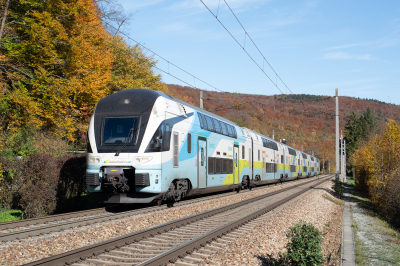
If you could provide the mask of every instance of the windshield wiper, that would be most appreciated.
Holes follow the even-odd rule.
[[[132,127],[129,132],[127,139],[122,147],[116,152],[114,156],[119,156],[120,153],[129,142],[131,142],[131,139],[132,141],[134,131],[133,127]]]

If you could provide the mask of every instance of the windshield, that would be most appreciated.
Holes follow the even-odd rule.
[[[137,137],[138,117],[111,117],[105,118],[103,128],[102,145],[135,145]],[[132,135],[131,129],[134,133]]]

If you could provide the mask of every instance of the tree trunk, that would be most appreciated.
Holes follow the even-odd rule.
[[[1,42],[5,26],[6,22],[6,19],[8,12],[10,0],[7,0],[6,3],[6,4],[3,17],[2,19],[0,31],[0,45],[1,47]]]

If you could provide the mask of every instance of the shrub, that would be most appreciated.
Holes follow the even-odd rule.
[[[341,199],[345,198],[344,197],[344,187],[345,187],[344,183],[339,180],[334,179],[333,181],[332,179],[333,184],[332,188],[337,196]]]
[[[86,154],[69,154],[59,158],[55,158],[47,154],[33,154],[24,160],[16,158],[8,158],[0,157],[0,162],[3,168],[3,174],[0,179],[0,203],[6,210],[22,208],[25,218],[30,218],[42,216],[53,213],[56,209],[59,212],[79,207],[81,194],[85,191],[86,187],[85,180],[86,158]]]
[[[24,211],[25,218],[29,218],[38,217],[47,215],[53,212],[56,207],[56,190],[60,171],[58,167],[56,159],[55,159],[49,155],[43,154],[33,154],[25,162],[24,173],[25,179],[24,189],[20,191],[21,195],[20,205]]]
[[[23,189],[25,182],[23,171],[24,167],[22,159],[16,158],[8,158],[0,157],[0,164],[2,164],[2,174],[0,177],[0,205],[6,209],[15,209],[19,208],[19,201],[21,197],[20,193]]]
[[[86,154],[68,154],[58,159],[58,166],[60,170],[58,183],[57,190],[57,212],[61,212],[78,208],[84,204],[80,200],[82,193],[86,192],[86,183],[85,179],[86,169]]]
[[[290,227],[286,235],[289,240],[287,247],[287,252],[281,257],[282,261],[290,265],[322,265],[324,262],[324,260],[321,248],[322,242],[322,233],[315,227],[311,224],[302,221],[301,222],[294,224],[294,226]]]

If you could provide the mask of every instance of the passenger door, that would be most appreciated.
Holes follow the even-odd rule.
[[[207,159],[206,161],[207,155],[207,143],[206,138],[200,137],[198,139],[198,188],[206,188],[207,184],[206,185],[207,173]]]
[[[262,170],[261,168],[262,172],[262,180],[266,180],[266,154],[263,150],[262,152]]]
[[[238,184],[239,182],[239,151],[239,147],[238,145],[234,145],[234,162],[233,160],[234,169],[233,174],[234,172],[234,184]]]

